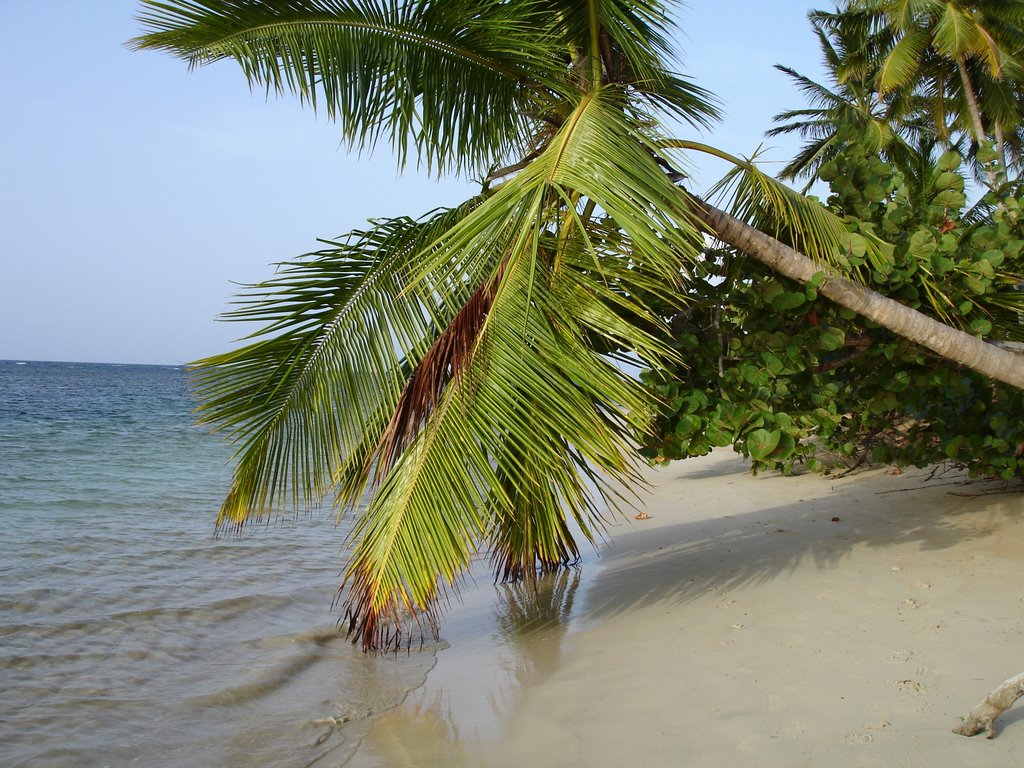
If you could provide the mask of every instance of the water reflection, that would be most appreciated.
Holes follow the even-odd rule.
[[[411,696],[410,700],[375,723],[366,744],[372,754],[370,765],[386,765],[390,768],[422,768],[426,766],[449,766],[453,768],[470,768],[469,753],[460,738],[456,722],[446,701],[446,692],[437,689],[429,697]],[[349,765],[361,765],[360,758],[370,757],[364,747]]]
[[[481,757],[504,738],[505,722],[519,702],[523,687],[542,682],[559,668],[583,576],[579,568],[570,568],[539,576],[535,584],[521,583],[477,590],[446,618],[444,635],[451,647],[439,653],[437,664],[428,676],[425,685],[411,693],[403,704],[378,719],[348,766],[355,768],[378,765],[429,767],[479,766]]]
[[[499,590],[503,595],[494,608],[497,625],[516,657],[516,680],[521,685],[535,683],[545,679],[557,669],[581,577],[580,568],[572,567],[539,576],[535,585],[524,582],[500,585]]]

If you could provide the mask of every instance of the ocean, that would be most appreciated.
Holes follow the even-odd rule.
[[[332,605],[343,563],[346,528],[329,509],[261,527],[239,536],[214,537],[213,520],[230,478],[230,446],[194,425],[186,371],[179,367],[0,361],[0,766],[343,766],[378,715],[397,705],[422,682],[436,661],[438,648],[382,658],[364,655],[339,633]]]

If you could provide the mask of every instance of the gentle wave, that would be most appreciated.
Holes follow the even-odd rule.
[[[229,447],[192,426],[185,372],[174,367],[33,364],[0,366],[0,514],[4,523],[0,570],[0,764],[5,766],[178,765],[269,766],[307,765],[327,757],[336,765],[355,747],[373,717],[400,702],[434,664],[434,650],[385,659],[365,656],[340,634],[331,608],[341,568],[345,531],[329,512],[256,529],[243,536],[214,537],[213,520],[228,482]]]

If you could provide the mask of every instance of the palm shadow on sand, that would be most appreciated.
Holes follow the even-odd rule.
[[[881,549],[912,545],[922,552],[949,549],[968,541],[993,536],[1024,516],[1024,495],[1011,493],[1001,497],[950,494],[951,483],[924,470],[913,470],[897,478],[879,469],[836,482],[826,477],[791,478],[773,474],[752,477],[738,460],[686,469],[673,466],[661,471],[663,478],[682,478],[685,482],[657,483],[655,501],[658,505],[703,506],[701,518],[670,524],[643,531],[641,522],[632,526],[634,530],[619,546],[614,542],[605,554],[605,563],[614,567],[602,569],[587,586],[583,617],[599,618],[653,603],[683,604],[711,591],[730,591],[771,580],[810,560],[822,571],[838,568],[855,548]],[[757,509],[759,491],[781,483],[799,483],[806,499]],[[715,513],[715,499],[727,494],[745,494],[749,511],[736,514]]]

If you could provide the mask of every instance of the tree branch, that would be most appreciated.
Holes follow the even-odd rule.
[[[992,739],[995,735],[995,720],[1015,703],[1017,699],[1024,695],[1024,672],[1006,680],[994,690],[979,704],[973,708],[963,720],[960,726],[953,729],[954,733],[969,737],[979,734],[983,730],[987,732],[985,738]]]
[[[828,361],[812,368],[813,373],[821,373],[837,369],[844,366],[862,356],[873,345],[873,340],[867,337],[852,340],[844,346],[853,350],[840,358]]]

